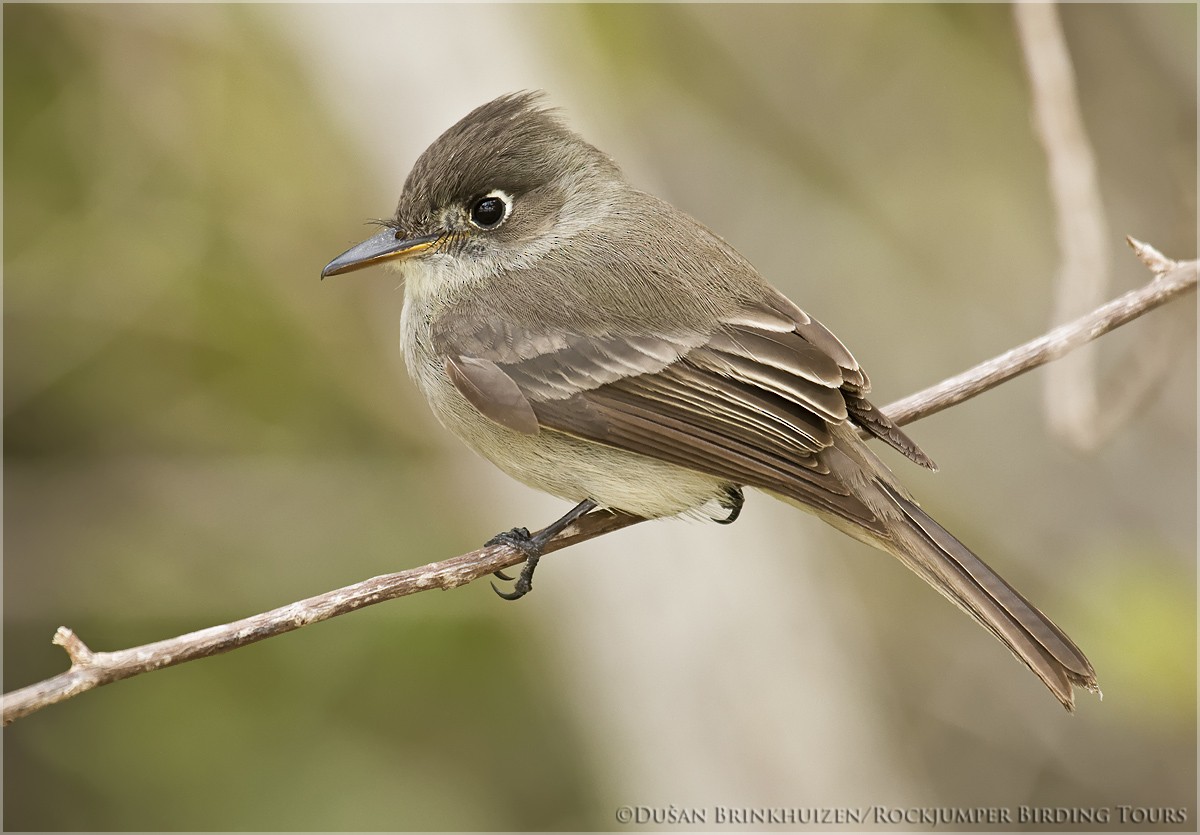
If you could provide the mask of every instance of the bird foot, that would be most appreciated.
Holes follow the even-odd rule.
[[[531,536],[527,528],[518,527],[494,536],[485,543],[485,546],[506,545],[525,554],[526,560],[511,592],[504,592],[494,583],[490,584],[497,595],[506,600],[516,600],[522,597],[532,589],[532,578],[538,562],[542,554],[543,543]],[[495,571],[493,575],[504,581],[510,582],[514,579],[502,571]]]

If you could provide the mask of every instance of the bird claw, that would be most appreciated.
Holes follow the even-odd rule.
[[[527,593],[529,589],[522,590],[518,587],[511,592],[504,592],[492,581],[491,586],[493,590],[500,598],[511,601],[516,600],[522,597]]]
[[[721,519],[714,519],[716,523],[725,525],[733,523],[739,516],[745,501],[743,490],[739,487],[728,487],[725,491],[725,501],[721,501],[721,506],[729,511],[728,517]]]
[[[485,543],[485,547],[503,545],[519,551],[526,556],[526,560],[511,592],[502,592],[494,583],[490,584],[497,595],[506,600],[517,600],[532,590],[532,577],[545,547],[562,530],[577,519],[587,514],[597,506],[593,500],[585,499],[560,519],[543,529],[535,537],[524,527],[517,527],[496,535]],[[513,580],[501,570],[492,573],[498,578],[505,581]]]
[[[532,588],[532,576],[542,552],[542,545],[531,536],[527,528],[520,527],[498,534],[487,541],[486,546],[506,545],[525,554],[526,561],[520,573],[515,579],[515,586],[511,592],[503,592],[495,583],[491,583],[493,589],[498,596],[506,600],[516,600],[526,595]],[[514,579],[500,570],[492,573],[499,579],[510,582]]]
[[[491,585],[496,594],[503,599],[512,601],[521,598],[532,590],[532,577],[538,561],[539,555],[529,554],[511,592],[503,592],[493,581]],[[512,579],[500,572],[493,572],[502,579],[507,580]]]

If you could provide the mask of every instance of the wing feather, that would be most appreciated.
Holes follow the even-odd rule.
[[[922,464],[929,459],[862,396],[870,388],[868,379],[844,345],[819,323],[779,294],[720,319],[709,332],[651,333],[581,333],[533,327],[485,317],[470,334],[448,328],[436,333],[437,347],[451,357],[446,371],[467,400],[492,420],[526,433],[538,426],[626,449],[726,479],[733,484],[755,486],[793,496],[869,530],[882,532],[880,519],[830,471],[822,453],[834,443],[831,428],[851,420]]]
[[[446,373],[467,400],[489,418],[522,434],[538,434],[540,426],[530,402],[514,381],[493,362],[472,357],[447,358],[445,365]]]

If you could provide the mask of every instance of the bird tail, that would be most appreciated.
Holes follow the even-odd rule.
[[[994,635],[1045,684],[1069,712],[1074,710],[1074,685],[1099,693],[1094,668],[1082,652],[1063,631],[909,498],[879,479],[874,479],[883,494],[899,513],[902,530],[894,531],[890,539],[876,544],[891,553]]]

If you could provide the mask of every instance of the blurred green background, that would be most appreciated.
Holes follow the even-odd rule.
[[[1010,7],[1001,6],[131,6],[4,5],[4,690],[13,690],[66,668],[52,631],[68,624],[95,650],[124,648],[240,617],[361,579],[459,554],[512,524],[543,525],[566,508],[496,474],[439,428],[405,376],[396,347],[402,293],[382,270],[319,283],[319,269],[391,211],[408,167],[427,144],[471,108],[503,92],[537,87],[639,184],[701,218],[852,347],[885,404],[1042,332],[1049,324],[1057,256],[1054,216]],[[17,722],[3,732],[5,829],[614,829],[616,806],[1181,806],[1196,826],[1196,300],[1191,296],[1102,340],[1101,365],[1108,375],[1146,332],[1174,327],[1175,368],[1135,417],[1094,453],[1075,452],[1047,433],[1037,372],[910,428],[943,472],[894,464],[924,504],[1066,629],[1091,657],[1105,692],[1070,717],[997,643],[888,560],[757,494],[730,529],[671,521],[642,526],[555,556],[540,568],[537,594],[509,606],[482,584],[393,602],[230,653],[105,687]],[[1196,11],[1193,5],[1067,5],[1061,11],[1110,225],[1113,296],[1149,277],[1122,243],[1130,233],[1179,258],[1196,256]]]

